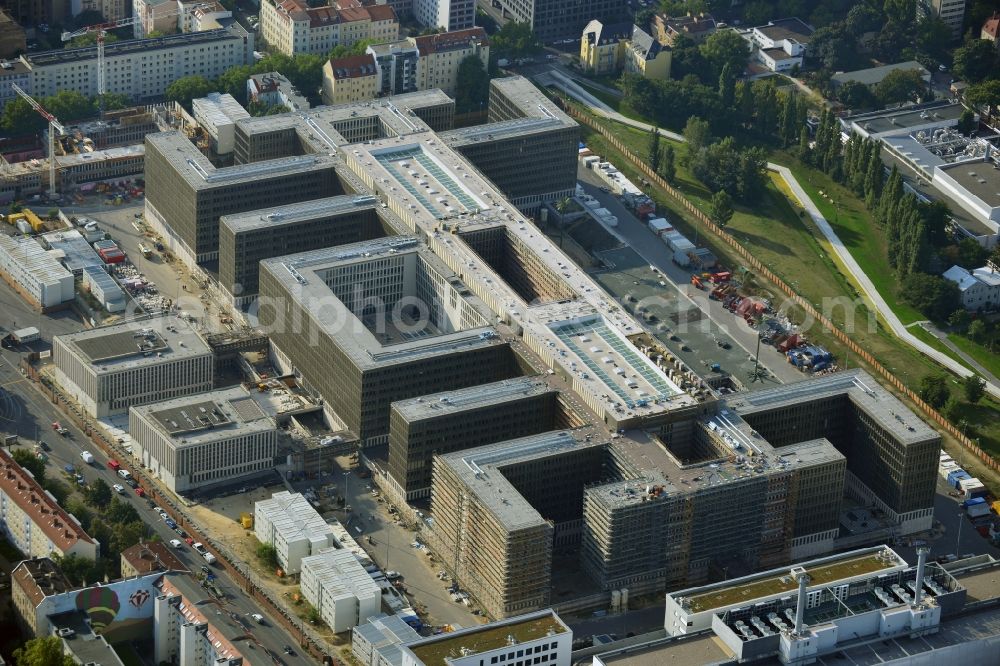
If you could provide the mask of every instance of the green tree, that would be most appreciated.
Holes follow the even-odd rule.
[[[921,77],[920,70],[895,70],[886,75],[884,79],[875,86],[874,95],[881,105],[885,106],[916,100],[926,95],[927,90],[926,85]]]
[[[260,562],[271,569],[275,569],[279,566],[279,562],[276,549],[275,549],[274,545],[267,543],[258,543],[256,550],[256,555]]]
[[[46,467],[45,463],[38,459],[31,450],[23,448],[16,448],[11,451],[12,458],[23,468],[30,472],[39,483],[43,483],[46,476]]]
[[[986,339],[987,333],[986,325],[983,320],[978,319],[969,323],[967,334],[970,339],[977,343],[981,343]]]
[[[962,389],[965,400],[971,404],[976,404],[981,400],[985,392],[985,381],[977,375],[973,374],[964,378],[962,382]]]
[[[700,52],[719,76],[728,65],[734,76],[742,73],[746,66],[750,52],[748,42],[733,30],[719,30],[708,37],[700,47]]]
[[[85,489],[84,494],[85,501],[92,506],[99,509],[103,509],[109,505],[113,497],[111,487],[102,479],[98,478]]]
[[[809,60],[830,71],[843,70],[851,70],[857,59],[857,51],[855,39],[846,31],[842,25],[822,27],[815,31],[811,37],[806,56]]]
[[[122,524],[141,521],[139,514],[133,506],[128,502],[116,496],[112,500],[110,504],[103,514],[104,519],[110,524]]]
[[[734,212],[732,204],[732,200],[728,193],[724,191],[714,193],[711,199],[709,211],[709,217],[714,223],[720,227],[725,227],[733,216]]]
[[[198,75],[193,75],[180,78],[168,85],[165,91],[165,95],[168,100],[179,103],[190,111],[192,99],[203,97],[214,90],[214,86],[209,80],[202,76]]]
[[[719,78],[719,95],[723,108],[730,108],[735,98],[735,77],[731,63],[726,62],[723,66]]]
[[[456,97],[456,112],[464,113],[482,110],[486,105],[489,94],[489,76],[479,56],[471,55],[463,59],[459,65],[457,74]]]
[[[901,279],[900,297],[934,321],[946,321],[949,315],[953,312],[955,303],[960,302],[960,297],[957,285],[949,280],[919,272],[912,272]]]
[[[788,93],[784,95],[784,104],[782,110],[780,131],[782,146],[787,147],[793,145],[796,141],[798,137],[798,104],[796,95],[793,93]]]
[[[855,110],[868,109],[874,107],[875,103],[875,98],[868,86],[858,81],[846,81],[836,89],[836,95],[838,100],[850,109]]]
[[[17,97],[5,103],[0,119],[0,127],[7,136],[24,135],[39,131],[46,127],[47,123],[41,116],[36,113],[24,99]]]
[[[673,146],[669,143],[665,143],[661,152],[660,167],[658,172],[661,177],[669,183],[674,181],[676,175],[675,154]]]
[[[133,104],[131,98],[126,95],[117,93],[106,93],[102,96],[100,95],[94,100],[95,105],[100,105],[106,111],[111,111],[130,107]]]
[[[947,386],[947,377],[940,375],[929,375],[923,377],[920,382],[919,395],[922,400],[936,409],[939,409],[946,404],[950,396],[950,392]]]
[[[74,515],[85,530],[89,529],[93,516],[92,512],[87,506],[82,499],[75,496],[69,499],[65,506],[66,511]]]
[[[78,92],[70,90],[61,90],[54,95],[44,99],[43,106],[64,124],[74,120],[89,118],[95,116],[97,112],[94,101]]]
[[[948,319],[949,324],[957,331],[961,333],[965,333],[971,322],[971,316],[968,311],[963,308],[959,308],[950,315]]]
[[[979,39],[975,39],[967,42],[961,47],[955,50],[953,58],[953,70],[960,78],[971,85],[993,77],[999,67],[997,50],[991,41]]]
[[[103,571],[103,562],[91,561],[74,553],[67,556],[52,555],[53,560],[59,568],[74,585],[92,584],[100,581]]]
[[[111,552],[118,554],[141,542],[146,532],[146,526],[143,521],[139,520],[126,523],[115,523],[110,525],[111,533],[111,537],[108,545]]]
[[[527,22],[512,22],[504,24],[499,31],[490,38],[491,51],[495,52],[497,57],[510,58],[519,58],[532,55],[541,49],[541,43]]]
[[[984,265],[990,253],[979,242],[972,238],[963,238],[958,244],[958,250],[956,258],[956,262],[961,266],[968,269],[972,269],[980,267]]]
[[[691,115],[687,120],[683,133],[689,157],[711,144],[712,138],[710,126],[707,121]]]
[[[14,651],[13,656],[15,666],[74,666],[74,661],[72,657],[63,653],[63,644],[61,639],[55,635],[46,637],[32,638]]]
[[[647,154],[647,160],[650,167],[655,173],[659,173],[661,156],[660,147],[660,137],[659,128],[653,127],[650,132]]]
[[[90,32],[76,37],[65,43],[64,48],[71,49],[84,48],[96,45],[97,41],[97,32]],[[105,34],[104,43],[108,44],[119,41],[119,37],[115,34],[110,32]]]
[[[941,412],[947,419],[953,423],[959,423],[962,417],[963,407],[961,402],[954,396],[950,396]]]
[[[962,111],[956,130],[965,135],[969,135],[977,129],[978,124],[975,118],[975,113],[970,109],[967,108]]]
[[[949,47],[953,40],[951,28],[938,17],[929,17],[918,22],[916,34],[916,46],[919,51],[928,55],[939,63],[947,57]]]
[[[865,33],[873,32],[877,32],[881,26],[883,19],[881,13],[874,7],[870,5],[862,3],[857,3],[848,12],[844,22],[844,26],[847,32],[856,39],[860,39]]]
[[[993,79],[969,86],[964,93],[964,101],[968,104],[977,108],[985,106],[994,108],[1000,106],[1000,80]]]

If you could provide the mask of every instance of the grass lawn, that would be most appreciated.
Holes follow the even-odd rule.
[[[1000,356],[996,355],[983,346],[973,341],[966,337],[955,334],[949,334],[948,337],[956,346],[971,357],[996,376],[1000,377]]]
[[[907,329],[915,337],[938,351],[944,353],[965,366],[966,362],[962,359],[952,350],[945,345],[936,337],[920,326],[912,326]]]

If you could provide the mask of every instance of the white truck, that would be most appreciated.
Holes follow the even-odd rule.
[[[216,557],[211,553],[207,550],[201,542],[195,542],[192,546],[205,560],[210,565],[216,563]]]
[[[93,464],[95,459],[91,452],[85,450],[81,452],[80,456],[86,464]]]

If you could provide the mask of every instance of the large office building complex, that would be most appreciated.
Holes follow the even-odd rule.
[[[389,482],[400,497],[410,500],[429,495],[432,477],[432,462],[435,455],[472,448],[500,440],[536,434],[564,426],[558,391],[540,378],[520,377],[458,390],[393,402],[391,409],[389,439]]]
[[[90,415],[98,418],[126,412],[130,406],[162,401],[212,389],[214,373],[214,356],[207,344],[186,320],[173,316],[159,316],[55,337],[53,341],[53,358],[59,383]]]
[[[656,589],[707,580],[713,568],[744,562],[758,568],[829,551],[838,534],[841,499],[846,494],[879,508],[905,534],[930,528],[939,436],[863,372],[854,371],[738,396],[708,407],[701,414],[625,438],[614,439],[588,428],[547,434],[438,456],[435,461],[432,501],[437,546],[448,566],[491,615],[504,616],[546,606],[553,545],[578,544],[583,569],[604,589]]]
[[[270,413],[267,396],[256,397],[241,385],[224,390],[186,396],[167,401],[130,408],[129,430],[133,443],[133,454],[172,491],[177,494],[259,475],[274,468],[277,447],[277,426]]]

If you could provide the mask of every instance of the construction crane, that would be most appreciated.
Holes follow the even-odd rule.
[[[48,121],[49,125],[49,193],[50,199],[55,199],[56,195],[55,174],[56,176],[56,153],[55,149],[57,138],[57,131],[60,136],[66,134],[66,130],[56,117],[51,114],[34,99],[15,83],[11,83],[12,89],[21,97],[40,115]]]
[[[63,32],[61,38],[63,42],[91,33],[96,33],[97,53],[97,83],[99,103],[103,106],[103,96],[106,92],[105,43],[105,38],[108,31],[128,26],[141,25],[141,17],[133,16],[114,21],[86,26],[72,32]],[[166,13],[156,15],[156,19],[169,18],[209,6],[205,4],[199,4],[179,9]]]

